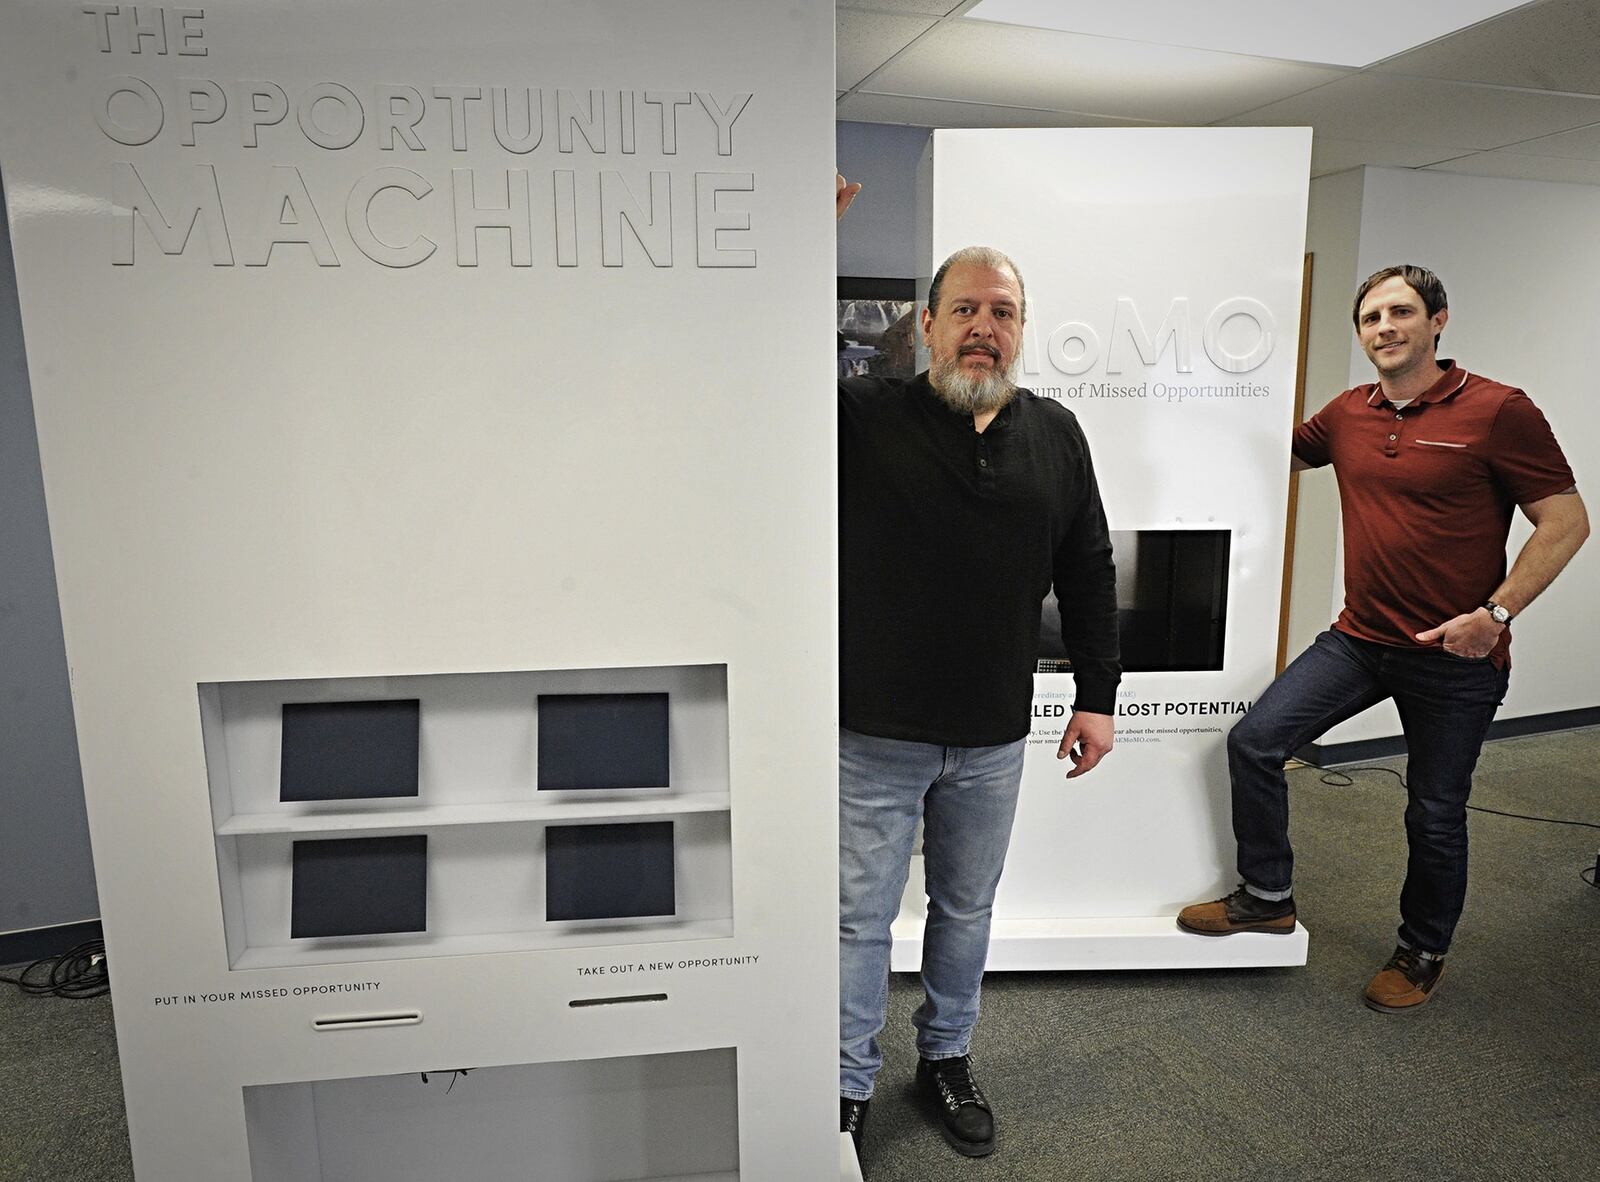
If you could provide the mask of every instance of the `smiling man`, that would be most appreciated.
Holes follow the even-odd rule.
[[[1381,1013],[1409,1013],[1433,996],[1463,907],[1467,880],[1467,801],[1479,750],[1508,685],[1512,622],[1558,575],[1588,535],[1587,515],[1569,467],[1543,415],[1522,391],[1468,372],[1435,354],[1449,315],[1444,287],[1433,273],[1412,265],[1381,269],[1359,287],[1352,312],[1359,342],[1377,371],[1379,381],[1343,392],[1294,433],[1294,468],[1333,465],[1343,508],[1346,601],[1337,621],[1265,691],[1227,739],[1241,886],[1227,898],[1184,908],[1177,922],[1186,930],[1215,937],[1246,931],[1289,933],[1296,925],[1284,760],[1334,725],[1389,697],[1397,705],[1408,748],[1406,829],[1410,855],[1401,899],[1398,947],[1365,988],[1365,1003]],[[1505,544],[1518,506],[1535,528],[1507,574]]]
[[[921,323],[931,367],[913,379],[852,378],[839,384],[841,579],[840,895],[841,913],[841,1128],[860,1137],[882,1057],[877,1039],[885,1020],[892,922],[899,912],[918,822],[922,822],[927,905],[921,972],[926,999],[916,1013],[917,1086],[951,1146],[967,1156],[985,1156],[995,1145],[993,1113],[974,1076],[970,1051],[988,942],[992,904],[1009,841],[1030,721],[1042,599],[1054,586],[1075,675],[1076,703],[1058,751],[1070,778],[1090,771],[1111,748],[1119,668],[1114,570],[1104,514],[1086,439],[1070,410],[1014,385],[1026,304],[1017,265],[995,249],[972,246],[951,256],[935,273]],[[839,180],[841,209],[852,195]]]

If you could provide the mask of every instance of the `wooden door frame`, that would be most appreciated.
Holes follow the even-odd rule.
[[[1299,473],[1291,470],[1288,483],[1285,537],[1282,570],[1280,608],[1275,674],[1283,672],[1287,661],[1289,613],[1292,590],[1298,503]],[[1298,334],[1298,353],[1292,422],[1296,427],[1303,421],[1304,409],[1313,266],[1314,254],[1308,251],[1303,261],[1301,310]]]

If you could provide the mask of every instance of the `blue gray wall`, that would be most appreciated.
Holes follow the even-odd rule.
[[[836,145],[838,168],[849,180],[862,182],[865,188],[838,227],[838,275],[911,279],[917,276],[915,229],[917,168],[930,134],[929,129],[847,122],[837,124]]]
[[[0,216],[0,934],[96,919],[99,909],[92,866],[50,541],[8,225]]]

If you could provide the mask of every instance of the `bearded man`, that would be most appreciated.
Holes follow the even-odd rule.
[[[1008,845],[1030,724],[1042,600],[1053,585],[1061,607],[1062,632],[1073,666],[1077,699],[1057,755],[1072,762],[1069,778],[1089,772],[1112,747],[1115,693],[1120,679],[1114,571],[1105,518],[1086,439],[1069,409],[1014,385],[1025,313],[1023,280],[1015,263],[997,250],[971,246],[952,255],[936,272],[920,322],[931,368],[911,380],[854,377],[839,384],[841,555],[841,1128],[860,1138],[881,1058],[878,1036],[885,1022],[892,923],[899,911],[918,821],[922,821],[927,907],[921,975],[926,998],[915,1015],[918,1087],[952,1147],[970,1157],[994,1148],[993,1110],[974,1078],[970,1050],[988,944],[992,904]]]

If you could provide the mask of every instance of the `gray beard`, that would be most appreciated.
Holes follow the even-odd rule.
[[[961,414],[979,415],[998,411],[1013,399],[1016,390],[1012,382],[1017,366],[1015,361],[1004,371],[994,369],[978,375],[961,370],[958,357],[932,362],[929,372],[929,382],[935,393],[952,410]]]

